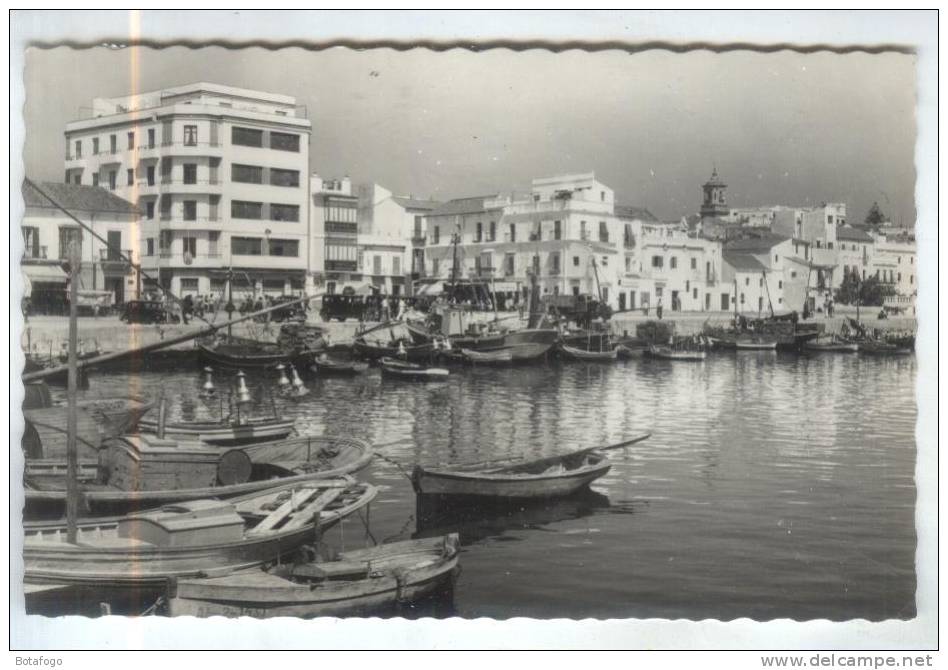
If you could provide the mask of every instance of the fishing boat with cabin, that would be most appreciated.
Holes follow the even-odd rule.
[[[399,606],[407,605],[441,590],[449,590],[457,573],[460,549],[458,534],[453,534],[384,544],[375,547],[338,553],[333,560],[314,560],[304,563],[287,563],[264,570],[260,568],[240,571],[223,577],[176,579],[169,586],[169,613],[173,616],[211,616],[269,618],[283,616],[306,618],[326,616],[367,616],[395,612]]]

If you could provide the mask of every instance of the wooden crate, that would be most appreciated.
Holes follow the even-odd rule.
[[[109,457],[109,484],[126,491],[153,491],[190,489],[211,487],[216,484],[220,450],[195,442],[181,442],[159,439],[150,435],[128,435],[108,441]]]

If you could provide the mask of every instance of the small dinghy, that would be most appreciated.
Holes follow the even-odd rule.
[[[691,349],[677,349],[669,346],[661,345],[651,345],[647,351],[648,355],[653,358],[669,360],[694,361],[703,361],[707,358],[705,350]]]
[[[405,362],[386,357],[381,359],[380,363],[383,376],[400,379],[416,381],[434,381],[446,379],[449,375],[449,371],[443,368],[429,367],[418,364]]]
[[[333,560],[274,566],[268,570],[256,569],[242,571],[223,577],[175,580],[169,588],[170,616],[212,616],[269,618],[283,616],[302,618],[322,617],[367,616],[397,611],[399,605],[408,604],[453,585],[459,559],[459,539],[456,533],[443,536],[385,544],[367,549],[343,552]]]
[[[570,360],[594,362],[611,362],[617,360],[618,352],[616,348],[600,351],[591,351],[570,346],[566,344],[559,344],[559,352],[566,358]]]
[[[776,350],[777,344],[777,339],[761,336],[739,336],[735,341],[735,348],[738,350],[745,350],[749,351],[758,350]]]
[[[326,375],[352,376],[363,373],[368,369],[368,364],[363,362],[358,361],[342,360],[330,357],[326,354],[322,354],[314,359],[313,365],[311,368],[313,372]]]
[[[417,495],[506,498],[517,499],[565,496],[585,487],[608,472],[612,464],[602,451],[628,446],[648,438],[648,433],[610,446],[587,448],[568,453],[528,460],[518,457],[464,464],[456,464],[434,467],[416,466],[412,474],[412,483]]]
[[[831,338],[819,338],[808,341],[804,343],[804,349],[808,351],[815,352],[848,353],[855,353],[859,351],[859,345],[855,342],[851,342],[833,337]]]
[[[75,543],[68,542],[65,524],[26,528],[23,550],[25,584],[74,584],[137,585],[160,584],[173,577],[202,577],[228,573],[274,561],[296,550],[313,537],[314,532],[330,527],[344,517],[367,505],[378,493],[374,486],[357,483],[348,478],[279,485],[225,502],[217,500],[194,500],[116,519],[80,523]]]
[[[514,359],[512,350],[508,349],[502,349],[490,351],[478,351],[461,348],[461,354],[465,361],[477,365],[506,365],[512,363]]]
[[[889,342],[869,340],[859,344],[859,352],[863,354],[875,356],[905,356],[910,355],[914,352],[913,348]]]

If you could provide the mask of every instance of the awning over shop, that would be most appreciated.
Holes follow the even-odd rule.
[[[21,265],[21,269],[24,276],[33,283],[48,283],[67,284],[67,276],[60,266],[56,265]]]
[[[434,283],[422,285],[417,288],[415,292],[415,296],[432,296],[432,297],[440,295],[444,292],[444,287],[443,282],[436,282]]]

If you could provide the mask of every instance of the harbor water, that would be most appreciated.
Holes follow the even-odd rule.
[[[297,402],[275,399],[278,411],[297,418],[299,433],[358,436],[374,444],[387,460],[377,459],[360,476],[382,487],[371,508],[370,529],[376,541],[390,541],[459,530],[462,540],[461,571],[451,602],[402,613],[408,616],[627,618],[869,619],[908,618],[915,616],[915,357],[875,358],[852,355],[798,355],[769,352],[714,354],[701,364],[640,359],[614,364],[559,363],[513,368],[453,368],[447,381],[427,384],[383,380],[376,368],[357,378],[306,377],[311,394]],[[406,474],[414,465],[479,460],[514,454],[540,455],[617,442],[647,430],[653,437],[628,449],[610,452],[614,467],[587,492],[567,499],[529,504],[453,508],[418,504]],[[142,373],[131,389],[126,376],[92,375],[92,387],[114,393],[167,392],[170,420],[218,417],[219,407],[200,400],[201,374],[190,370]],[[327,534],[326,541],[351,548],[367,542],[362,521],[351,519]],[[247,376],[260,414],[270,413],[275,378]],[[226,374],[220,373],[217,385],[226,389]]]

